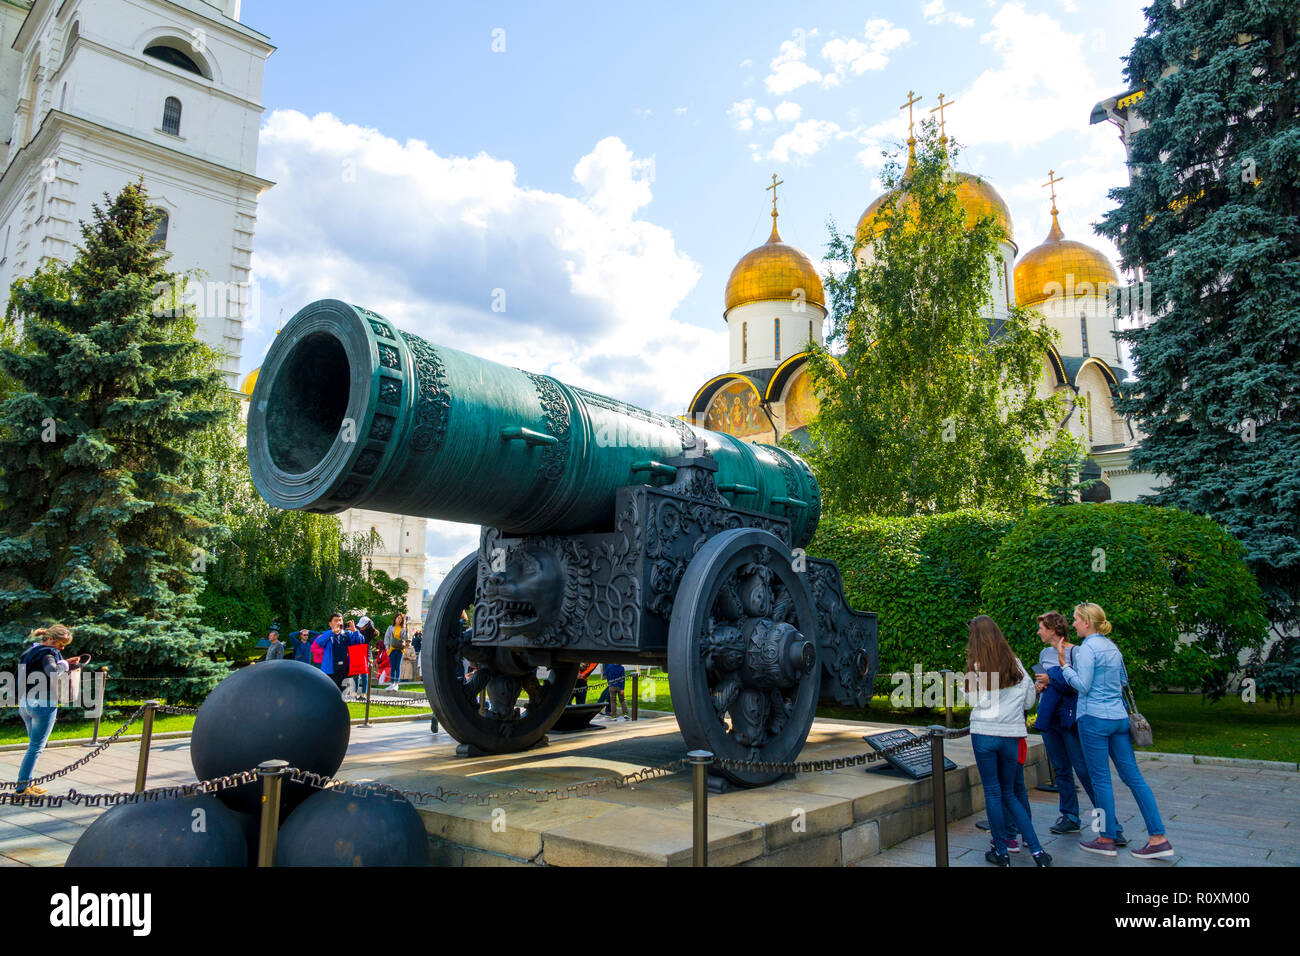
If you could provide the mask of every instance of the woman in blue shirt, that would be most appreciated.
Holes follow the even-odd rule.
[[[1133,856],[1143,859],[1173,857],[1173,848],[1164,835],[1164,827],[1151,790],[1140,773],[1131,741],[1128,714],[1122,698],[1122,687],[1128,681],[1122,655],[1115,643],[1106,636],[1112,629],[1103,609],[1096,604],[1084,603],[1075,607],[1073,625],[1082,641],[1075,650],[1072,667],[1068,660],[1063,639],[1056,644],[1063,678],[1078,692],[1076,713],[1081,745],[1095,795],[1095,805],[1103,814],[1101,835],[1080,845],[1085,851],[1115,857],[1116,817],[1109,763],[1113,761],[1121,780],[1132,790],[1148,831],[1149,840],[1143,848],[1130,851]]]

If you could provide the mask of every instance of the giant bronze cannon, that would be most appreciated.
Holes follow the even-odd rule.
[[[430,703],[441,724],[471,753],[507,753],[534,746],[559,718],[571,698],[580,662],[667,665],[674,711],[687,744],[738,762],[769,763],[795,761],[807,737],[819,698],[862,707],[869,699],[877,663],[876,617],[848,607],[835,564],[804,555],[821,513],[818,485],[806,463],[782,448],[752,444],[534,374],[427,343],[369,310],[325,299],[301,309],[277,337],[260,371],[248,416],[248,454],[256,489],[275,507],[331,513],[353,507],[481,524],[480,547],[456,565],[436,593],[425,620],[421,664]],[[763,785],[779,775],[769,770],[740,768],[724,773],[739,786]],[[462,660],[475,668],[466,680]]]

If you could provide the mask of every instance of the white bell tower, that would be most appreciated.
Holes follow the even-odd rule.
[[[273,49],[267,38],[239,22],[241,0],[5,0],[0,3],[0,106],[11,117],[0,184],[0,289],[49,260],[70,261],[80,240],[79,222],[89,217],[92,206],[140,177],[165,217],[158,234],[171,254],[170,269],[191,275],[187,301],[195,306],[200,337],[224,354],[227,385],[234,389],[242,348],[244,318],[259,300],[248,281],[258,197],[273,184],[255,176],[264,66]]]

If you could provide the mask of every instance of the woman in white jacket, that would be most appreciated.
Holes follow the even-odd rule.
[[[1036,701],[1035,684],[1028,671],[1017,658],[996,623],[989,616],[981,615],[970,621],[966,668],[973,687],[968,685],[967,694],[973,703],[970,720],[971,740],[984,794],[993,846],[986,854],[986,860],[998,866],[1010,866],[1010,860],[1005,840],[1006,826],[1003,795],[1014,791],[1020,741],[1027,736],[1025,713]],[[1019,800],[1013,797],[1006,801],[1025,842],[1030,846],[1036,866],[1051,866],[1051,857],[1044,850],[1035,833],[1029,813]]]

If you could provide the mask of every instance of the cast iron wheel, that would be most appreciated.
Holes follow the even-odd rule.
[[[492,754],[522,751],[537,743],[561,715],[572,696],[579,664],[558,664],[542,677],[517,654],[504,648],[473,646],[460,621],[462,612],[474,605],[477,579],[477,552],[466,557],[449,573],[431,603],[424,625],[421,663],[427,697],[442,727],[458,741]],[[466,681],[460,680],[463,658],[477,669]],[[519,703],[520,692],[527,693],[527,702]],[[484,692],[484,704],[480,705],[480,692]]]
[[[744,528],[723,532],[710,539],[689,563],[674,602],[669,634],[668,666],[673,707],[686,743],[692,749],[709,750],[719,759],[780,763],[796,761],[807,738],[818,702],[821,666],[816,654],[816,615],[804,578],[793,569],[790,552],[776,536],[760,529]],[[763,786],[781,777],[781,773],[734,769],[718,771],[740,787]]]

